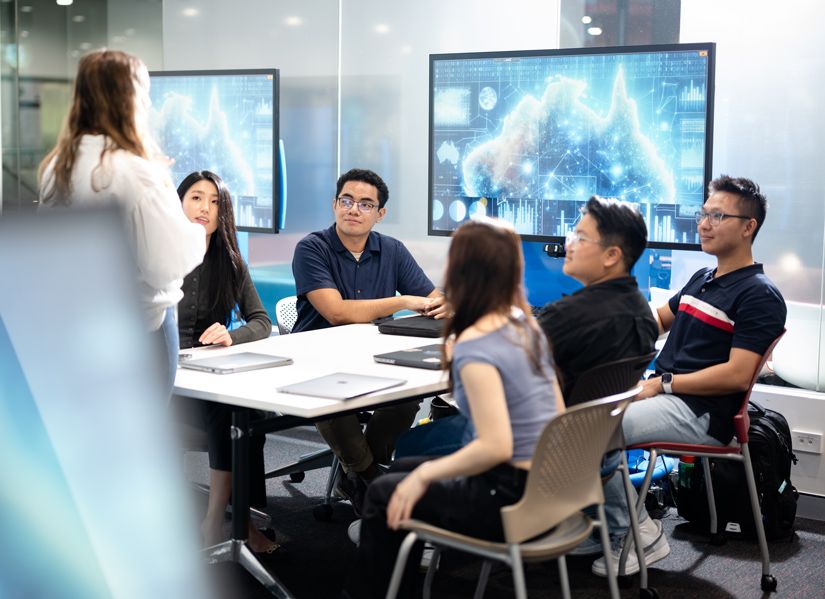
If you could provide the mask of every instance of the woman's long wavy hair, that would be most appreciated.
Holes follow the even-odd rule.
[[[237,233],[230,193],[223,181],[217,174],[205,170],[190,173],[178,186],[177,191],[182,203],[187,191],[197,182],[207,180],[214,184],[218,193],[218,212],[217,229],[211,237],[204,259],[204,264],[210,263],[212,271],[207,292],[212,301],[211,309],[219,308],[224,317],[224,324],[228,325],[239,300],[242,286],[243,260],[237,242]]]
[[[467,329],[488,313],[497,313],[503,315],[515,326],[521,344],[524,348],[535,372],[542,372],[541,331],[532,315],[523,290],[523,275],[524,265],[519,235],[506,222],[490,219],[482,219],[468,222],[460,226],[453,235],[449,251],[444,290],[447,300],[454,311],[452,316],[446,319],[444,331],[445,339],[453,335],[457,338]],[[450,371],[450,390],[454,385],[450,360],[443,358]]]
[[[43,201],[59,204],[68,204],[71,193],[71,179],[81,138],[86,134],[106,136],[106,144],[100,158],[99,169],[107,153],[120,149],[144,158],[155,152],[154,142],[139,130],[136,118],[137,108],[137,89],[140,71],[145,68],[143,63],[136,57],[123,51],[100,49],[83,56],[79,62],[70,109],[62,127],[57,143],[40,164],[39,177],[41,187],[45,192]],[[44,170],[54,159],[54,164],[49,181],[43,181]]]

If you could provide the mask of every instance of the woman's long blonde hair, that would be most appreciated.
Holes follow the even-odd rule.
[[[120,149],[147,159],[154,144],[143,139],[136,122],[138,76],[144,65],[136,56],[117,50],[100,49],[81,57],[74,86],[72,103],[56,145],[41,162],[38,174],[44,201],[60,204],[68,204],[71,193],[71,179],[81,137],[88,134],[106,136],[106,144],[100,156],[101,165],[106,153]],[[49,182],[43,180],[45,169],[54,160]]]

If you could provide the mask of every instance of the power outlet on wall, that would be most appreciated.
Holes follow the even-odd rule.
[[[792,448],[796,451],[818,454],[823,454],[822,444],[823,433],[794,430],[791,431],[792,441]]]

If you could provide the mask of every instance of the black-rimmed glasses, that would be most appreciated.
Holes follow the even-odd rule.
[[[709,212],[703,210],[695,212],[694,217],[697,224],[700,224],[707,217],[711,226],[718,226],[726,218],[736,218],[745,220],[749,220],[754,217],[724,213],[720,211],[711,211]]]
[[[337,198],[337,202],[346,210],[350,210],[356,204],[360,213],[368,213],[376,208],[376,204],[366,201],[356,201],[350,196],[343,195]]]

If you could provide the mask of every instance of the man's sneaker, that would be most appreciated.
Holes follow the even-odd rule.
[[[648,517],[644,522],[640,523],[640,536],[644,549],[645,562],[648,566],[668,556],[671,551],[667,540],[663,532],[661,522]],[[632,575],[639,572],[639,564],[632,538],[632,534],[628,534],[624,540],[611,550],[613,568],[618,574],[618,561],[620,557],[623,543],[627,541],[630,545],[625,568],[625,575]],[[592,572],[598,576],[606,577],[607,575],[604,556],[594,562],[592,566]]]
[[[360,542],[360,538],[361,524],[362,520],[360,518],[353,521],[348,527],[348,536],[352,543],[358,546]]]
[[[367,488],[367,484],[360,475],[354,472],[350,472],[341,477],[335,489],[335,494],[349,501],[357,518],[361,518],[361,510],[365,497]]]

